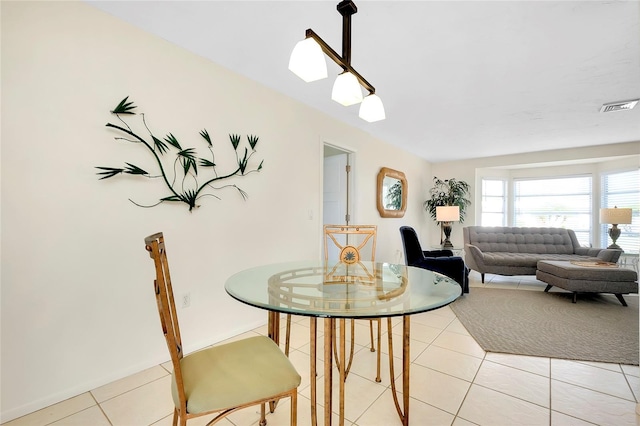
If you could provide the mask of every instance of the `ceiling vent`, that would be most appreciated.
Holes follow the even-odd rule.
[[[629,110],[633,109],[640,100],[639,98],[635,100],[620,102],[605,104],[601,107],[600,112],[609,112]]]

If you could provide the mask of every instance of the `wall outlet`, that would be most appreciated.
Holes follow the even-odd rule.
[[[191,303],[191,296],[190,292],[186,292],[188,293],[183,293],[181,296],[181,301],[180,305],[182,309],[190,307]]]

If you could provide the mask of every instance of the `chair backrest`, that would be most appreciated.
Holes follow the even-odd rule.
[[[401,226],[400,229],[403,245],[405,257],[405,261],[406,265],[411,266],[415,264],[424,258],[423,251],[419,242],[416,231],[412,227],[406,226]]]
[[[324,246],[325,262],[340,262],[348,264],[352,264],[361,261],[375,261],[375,256],[377,232],[377,226],[373,225],[325,225],[324,230],[325,242]]]
[[[375,271],[361,262],[375,262],[375,256],[377,233],[377,226],[373,225],[324,225],[324,260],[327,271],[327,275],[331,275],[335,276],[342,267],[354,265],[360,267],[366,278],[371,280],[375,275]],[[354,276],[355,270],[351,267],[349,275]]]
[[[161,325],[171,357],[173,368],[173,373],[178,392],[180,404],[179,409],[181,413],[186,413],[186,398],[184,392],[184,388],[180,361],[183,357],[183,353],[181,337],[176,307],[172,287],[163,233],[156,233],[145,238],[145,248],[149,253],[154,262],[155,266],[156,277],[154,281],[154,288]]]

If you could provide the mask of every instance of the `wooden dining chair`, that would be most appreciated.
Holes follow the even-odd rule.
[[[226,344],[218,345],[184,355],[163,234],[158,233],[145,238],[145,247],[154,261],[155,271],[154,289],[162,328],[171,358],[173,369],[171,390],[175,407],[173,419],[173,425],[185,426],[188,419],[213,414],[217,414],[208,424],[214,424],[233,412],[254,405],[261,405],[260,426],[266,425],[266,403],[271,402],[272,412],[278,399],[287,397],[291,398],[290,421],[291,426],[297,425],[297,391],[301,378],[289,360],[272,340],[265,336],[257,336]]]
[[[358,267],[357,271],[351,267],[350,279],[354,278],[353,274],[360,274],[361,282],[375,281],[375,272],[372,267],[375,257],[377,233],[377,226],[373,225],[324,225],[324,253],[325,273],[327,280],[332,280],[337,278],[335,274],[343,265],[353,265]],[[370,326],[370,349],[373,353],[377,350],[377,366],[376,381],[381,382],[380,365],[381,323],[380,319],[373,319],[368,321]],[[345,364],[345,379],[348,374],[352,364],[355,340],[355,323],[351,319],[351,337],[350,352],[348,361],[344,360]],[[286,319],[285,342],[285,354],[289,353],[289,343],[291,315],[287,315]],[[377,347],[374,343],[374,322],[377,323]],[[336,361],[340,361],[336,353]]]
[[[334,271],[342,265],[355,265],[360,266],[355,273],[360,275],[363,282],[375,280],[375,272],[372,267],[372,262],[375,262],[375,257],[377,234],[377,226],[373,225],[324,225],[324,259],[327,270],[327,274],[334,275]],[[376,382],[381,382],[380,367],[381,319],[369,319],[370,335],[370,352],[377,352],[377,363]],[[345,365],[345,379],[349,372],[353,359],[355,336],[355,321],[351,319],[351,340],[349,360]],[[374,322],[377,323],[377,348],[374,344]],[[350,272],[354,272],[352,267]]]

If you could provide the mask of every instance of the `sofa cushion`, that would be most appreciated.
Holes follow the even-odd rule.
[[[574,254],[577,241],[573,241],[568,230],[563,228],[515,227],[492,227],[470,226],[468,230],[468,239],[465,243],[475,245],[483,252],[533,253],[540,254]]]
[[[593,261],[599,259],[588,256],[580,256],[573,254],[552,254],[530,253],[488,252],[484,252],[482,255],[484,265],[507,266],[519,266],[536,267],[539,261],[544,260],[566,261],[575,260]]]
[[[616,267],[618,265],[592,266],[584,266],[566,261],[565,262],[544,260],[537,264],[537,270],[562,278],[576,280],[597,281],[597,280],[613,282],[621,281],[622,282],[634,282],[637,278],[637,274],[634,270]]]
[[[631,281],[622,281],[600,280],[572,279],[560,277],[543,271],[537,270],[536,275],[537,279],[550,285],[564,289],[573,292],[615,293],[621,294],[634,293],[638,293],[638,286],[637,282]]]

